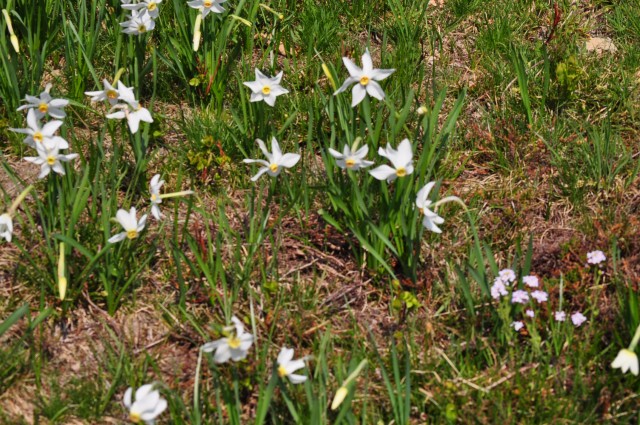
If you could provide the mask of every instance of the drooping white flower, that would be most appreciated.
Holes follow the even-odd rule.
[[[104,79],[103,84],[104,89],[97,91],[91,91],[85,92],[85,95],[91,96],[91,102],[97,102],[107,100],[112,106],[117,104],[119,96],[119,91],[108,82],[108,80]]]
[[[193,0],[186,3],[192,8],[201,10],[203,18],[207,16],[210,12],[219,13],[223,13],[225,9],[221,5],[227,1],[225,0]]]
[[[537,277],[532,275],[527,275],[529,276],[524,276],[522,279],[524,284],[529,287],[532,288],[537,288],[539,285],[539,281]]]
[[[7,242],[11,242],[12,238],[13,228],[13,223],[11,215],[7,213],[3,213],[5,214],[0,215],[0,239],[4,238]]]
[[[27,104],[20,106],[17,110],[19,111],[27,108],[34,111],[37,118],[40,119],[46,116],[47,114],[53,118],[59,119],[63,119],[66,115],[63,108],[69,104],[68,100],[60,98],[55,99],[48,93],[52,85],[48,84],[45,91],[41,92],[40,97],[26,95],[25,100]]]
[[[31,163],[41,166],[41,171],[38,177],[41,179],[47,176],[52,170],[56,173],[61,175],[65,175],[65,171],[62,162],[68,162],[78,157],[78,154],[74,153],[70,154],[60,154],[58,146],[49,147],[42,145],[37,145],[36,150],[39,156],[33,157],[25,157],[24,160]]]
[[[554,313],[554,317],[556,321],[560,322],[564,322],[566,319],[566,313],[563,311],[557,311]]]
[[[436,225],[444,223],[444,219],[430,209],[432,202],[428,199],[431,190],[435,184],[435,182],[429,182],[418,191],[415,203],[420,212],[423,216],[423,220],[422,223],[425,228],[436,233],[440,233],[443,231]]]
[[[306,366],[303,359],[293,360],[294,350],[290,348],[283,347],[280,352],[277,358],[278,367],[277,371],[279,376],[282,378],[287,377],[291,383],[296,384],[302,383],[307,380],[307,376],[292,373]]]
[[[379,180],[386,180],[390,182],[394,180],[398,177],[403,177],[412,174],[414,170],[413,161],[412,145],[408,139],[404,139],[399,145],[397,150],[393,149],[389,144],[384,148],[379,147],[378,154],[388,159],[389,159],[393,166],[382,165],[370,171],[370,174],[375,178]]]
[[[343,62],[347,69],[350,75],[339,89],[333,94],[336,95],[346,90],[352,84],[356,83],[352,91],[352,102],[351,106],[354,107],[360,103],[367,94],[379,100],[384,100],[385,94],[378,82],[385,79],[393,73],[396,69],[374,69],[373,66],[371,56],[367,47],[362,57],[363,69],[354,64],[352,60],[343,56]]]
[[[339,152],[331,148],[328,150],[331,156],[333,156],[336,160],[336,165],[340,168],[355,171],[373,165],[374,161],[369,161],[364,159],[368,153],[369,146],[365,145],[355,151],[351,151],[351,147],[345,144],[342,154]]]
[[[124,9],[139,11],[143,9],[148,12],[149,16],[153,19],[159,18],[159,11],[158,4],[162,3],[162,0],[140,0],[140,3],[127,4],[123,4],[122,7]]]
[[[635,352],[629,349],[621,349],[616,357],[612,363],[611,362],[611,367],[615,369],[621,369],[622,373],[625,373],[630,370],[633,375],[638,376],[639,372],[639,364],[638,357]]]
[[[598,265],[603,262],[606,261],[606,257],[602,250],[596,250],[591,252],[587,253],[587,262],[590,264],[594,265]]]
[[[528,309],[525,311],[525,315],[531,318],[533,318],[535,317],[535,313],[532,309]]]
[[[154,425],[156,419],[167,407],[167,401],[161,397],[159,391],[153,389],[153,384],[148,384],[140,387],[135,393],[135,401],[132,400],[133,387],[129,387],[126,391],[123,398],[123,403],[129,411],[129,420],[134,423],[139,423],[142,421],[148,425]]]
[[[215,350],[214,359],[215,363],[222,363],[227,362],[230,358],[234,361],[239,361],[245,358],[253,342],[253,335],[245,331],[242,323],[237,317],[233,316],[232,321],[235,325],[225,328],[231,335],[215,341],[206,343],[202,347],[203,352],[209,353]]]
[[[536,290],[531,292],[531,297],[535,299],[539,304],[548,301],[548,293],[544,291],[540,290]]]
[[[274,106],[277,96],[288,93],[288,90],[284,89],[280,84],[283,76],[283,72],[278,73],[275,77],[268,77],[256,68],[255,73],[256,80],[242,83],[246,86],[250,88],[252,92],[250,98],[250,102],[256,102],[264,100],[269,106]]]
[[[526,304],[529,300],[529,295],[526,291],[522,290],[517,290],[512,293],[512,297],[511,302],[514,303]]]
[[[511,269],[506,268],[508,269],[503,269],[499,271],[499,276],[503,281],[506,285],[508,285],[516,280],[516,276],[515,272]]]
[[[513,321],[510,326],[514,328],[515,331],[518,331],[524,327],[524,323],[521,321]]]
[[[150,15],[148,11],[145,9],[140,11],[132,10],[131,15],[129,20],[119,24],[124,28],[122,32],[131,35],[140,35],[145,33],[154,29],[155,25],[155,22]]]
[[[124,231],[113,236],[107,241],[110,243],[117,243],[127,238],[131,240],[137,238],[139,234],[144,228],[146,223],[147,215],[143,215],[138,222],[136,214],[136,208],[132,206],[129,212],[123,209],[119,209],[116,215],[116,219],[122,227]]]
[[[36,113],[34,109],[30,109],[27,115],[27,129],[19,129],[11,128],[10,130],[18,133],[27,134],[27,137],[22,141],[31,147],[35,148],[40,145],[50,149],[56,148],[61,149],[67,149],[69,146],[66,140],[59,136],[55,136],[55,133],[64,122],[57,120],[53,120],[43,125],[42,126],[36,116]]]
[[[508,292],[504,283],[499,277],[496,277],[493,284],[491,288],[491,294],[492,298],[497,299],[501,298],[500,297],[508,295]]]
[[[268,151],[264,143],[261,139],[255,139],[259,147],[267,159],[267,161],[258,159],[244,159],[243,163],[258,163],[264,166],[251,178],[251,181],[256,181],[262,174],[266,173],[271,176],[275,176],[279,175],[283,168],[292,168],[300,159],[300,154],[289,153],[283,154],[275,137],[273,137],[271,142],[272,146],[272,152]]]
[[[587,319],[581,312],[576,312],[571,315],[571,320],[574,325],[574,326],[578,327],[582,325]]]
[[[156,173],[153,177],[150,182],[150,193],[151,195],[150,200],[152,204],[151,210],[152,214],[157,220],[161,220],[161,213],[158,205],[163,202],[160,196],[160,187],[164,184],[164,180],[160,180],[160,175]]]

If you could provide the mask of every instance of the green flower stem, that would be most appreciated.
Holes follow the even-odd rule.
[[[21,194],[17,197],[11,205],[7,212],[9,216],[13,217],[15,213],[15,212],[20,204],[26,197],[31,190],[34,189],[34,185],[29,185],[28,187],[23,190]]]
[[[629,350],[634,352],[637,345],[639,341],[640,343],[640,325],[638,325],[633,338],[629,346]]]

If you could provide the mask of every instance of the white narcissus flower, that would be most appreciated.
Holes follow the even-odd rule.
[[[158,220],[160,220],[162,216],[158,205],[163,202],[160,196],[160,187],[164,184],[164,180],[160,180],[160,175],[156,173],[153,177],[150,182],[150,193],[151,195],[150,200],[152,204],[151,211],[153,216]]]
[[[223,13],[225,9],[221,5],[227,0],[193,0],[186,3],[192,8],[201,10],[203,18],[206,17],[209,12],[219,13]]]
[[[49,84],[39,97],[27,95],[25,99],[28,103],[19,107],[18,111],[29,108],[30,110],[34,110],[37,118],[40,119],[47,115],[47,114],[53,118],[59,119],[63,119],[66,115],[63,108],[69,104],[69,101],[65,99],[53,99],[49,92],[51,85]]]
[[[250,102],[255,102],[264,100],[269,106],[274,106],[277,96],[288,93],[288,90],[284,89],[280,84],[283,75],[282,71],[274,77],[268,77],[257,69],[255,69],[255,75],[256,79],[255,81],[245,82],[243,84],[251,89],[252,91],[250,98]]]
[[[119,96],[119,91],[108,82],[108,80],[104,79],[103,84],[104,89],[97,91],[91,91],[85,92],[85,95],[91,96],[91,102],[97,102],[101,101],[108,100],[112,106],[117,104]]]
[[[137,101],[133,93],[133,88],[127,87],[118,80],[118,88],[119,98],[127,103],[125,104],[117,104],[111,109],[116,111],[105,116],[109,119],[121,119],[126,118],[129,127],[132,134],[137,133],[141,121],[149,123],[153,122],[150,112]]]
[[[131,207],[129,212],[123,209],[119,209],[116,215],[116,219],[125,231],[112,236],[108,241],[110,243],[117,243],[127,238],[131,240],[137,238],[139,234],[145,227],[147,216],[146,214],[141,217],[139,221],[137,220],[135,207]]]
[[[130,20],[120,23],[120,25],[124,28],[122,32],[127,34],[134,35],[138,35],[143,34],[154,29],[155,25],[155,22],[152,18],[146,9],[142,11],[137,11],[133,10],[131,15]]]
[[[78,157],[77,153],[69,154],[60,154],[58,146],[49,147],[42,145],[37,145],[36,148],[38,155],[37,157],[25,157],[24,160],[31,163],[41,166],[41,171],[38,177],[41,179],[47,176],[52,170],[56,173],[61,175],[65,175],[65,171],[62,162],[68,162]]]
[[[11,214],[5,213],[0,216],[0,238],[4,238],[7,242],[11,242],[12,239],[13,225]]]
[[[343,62],[347,69],[350,75],[345,81],[343,85],[333,94],[336,95],[346,90],[352,83],[358,83],[353,87],[352,94],[352,102],[351,106],[354,107],[362,101],[367,93],[371,96],[379,100],[384,100],[385,94],[378,82],[390,76],[396,69],[373,69],[371,56],[368,49],[368,47],[362,57],[363,68],[362,69],[353,63],[351,59],[343,56]]]
[[[69,146],[67,141],[61,137],[55,135],[55,133],[64,122],[57,120],[53,120],[47,123],[42,126],[36,116],[36,113],[34,109],[30,109],[27,115],[27,129],[20,129],[10,128],[10,130],[18,133],[27,134],[27,137],[22,141],[31,147],[36,148],[40,145],[49,148],[67,149]]]
[[[265,173],[274,177],[279,175],[283,168],[292,168],[300,159],[300,154],[289,153],[283,154],[275,137],[272,137],[272,152],[268,151],[264,143],[261,139],[256,139],[260,149],[267,159],[267,161],[258,159],[244,159],[243,163],[258,163],[264,166],[259,169],[259,171],[250,180],[256,182],[258,178]]]
[[[215,350],[214,359],[215,363],[222,363],[227,362],[230,358],[234,361],[239,361],[245,358],[253,342],[253,335],[245,331],[242,323],[237,317],[233,316],[232,321],[234,325],[226,329],[231,335],[212,342],[208,342],[202,346],[202,351],[208,353]]]
[[[291,383],[296,384],[302,383],[306,381],[308,377],[301,375],[292,373],[306,366],[303,359],[293,360],[294,350],[290,348],[283,347],[280,352],[277,358],[278,367],[277,369],[278,375],[282,378],[287,377]]]
[[[636,376],[639,374],[639,364],[638,357],[635,352],[629,349],[621,349],[611,365],[612,368],[616,369],[620,368],[623,373],[625,373],[630,370],[632,374]]]
[[[141,421],[148,425],[154,425],[156,419],[167,407],[167,401],[161,397],[159,391],[153,389],[153,384],[148,384],[140,387],[135,394],[135,401],[132,400],[133,387],[129,387],[126,391],[123,398],[123,403],[129,411],[129,420],[134,423],[140,423]]]
[[[146,10],[151,18],[156,19],[159,15],[158,4],[162,3],[162,0],[142,0],[138,3],[130,4],[123,4],[122,7],[124,9],[139,11],[142,9]]]
[[[359,149],[352,151],[348,145],[345,145],[342,153],[339,152],[331,148],[328,150],[331,156],[333,156],[336,160],[336,165],[340,168],[355,171],[373,165],[373,161],[364,160],[368,152],[368,146],[364,145]]]
[[[425,228],[436,233],[440,233],[443,231],[436,225],[444,223],[444,219],[430,209],[432,202],[428,199],[430,193],[436,182],[430,182],[418,191],[415,203],[420,212],[423,216],[423,220],[422,223]]]
[[[411,143],[408,139],[404,139],[399,145],[397,150],[393,149],[389,144],[384,148],[379,148],[378,153],[381,156],[385,157],[391,161],[393,167],[386,165],[382,165],[370,171],[370,174],[375,178],[379,180],[386,180],[390,182],[394,180],[398,177],[403,177],[412,174],[414,170],[413,163],[413,156]]]

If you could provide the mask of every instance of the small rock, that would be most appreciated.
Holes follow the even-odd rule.
[[[601,54],[604,52],[610,52],[614,53],[617,51],[617,47],[616,47],[611,39],[607,37],[593,37],[586,41],[586,50],[589,52],[594,52]]]

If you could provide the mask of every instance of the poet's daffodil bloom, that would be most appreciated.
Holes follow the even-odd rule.
[[[255,75],[256,79],[255,81],[245,82],[243,84],[252,90],[250,102],[256,102],[264,100],[269,106],[274,106],[277,96],[288,93],[288,90],[284,89],[280,84],[283,76],[283,72],[278,73],[275,77],[268,77],[257,69],[255,69]]]
[[[158,6],[163,0],[142,0],[138,3],[128,4],[123,4],[122,7],[124,9],[139,11],[142,9],[146,10],[151,18],[154,19],[158,18],[159,14],[159,10]]]
[[[145,33],[154,29],[155,25],[155,22],[150,15],[146,8],[140,11],[132,10],[130,20],[120,23],[120,25],[124,28],[122,32],[131,35],[140,35]]]
[[[370,174],[375,178],[379,180],[386,180],[390,182],[394,180],[398,177],[403,177],[412,174],[414,170],[413,163],[413,156],[411,143],[408,139],[404,139],[400,144],[397,151],[388,145],[384,148],[379,148],[378,154],[389,159],[393,166],[382,165],[370,171]]]
[[[150,200],[152,204],[151,210],[152,214],[157,220],[161,220],[161,213],[159,208],[159,204],[163,202],[160,196],[160,187],[164,184],[164,180],[160,180],[160,174],[155,174],[150,182],[150,193],[151,195]]]
[[[60,154],[58,146],[49,147],[42,145],[37,145],[36,148],[38,155],[37,157],[25,157],[24,160],[31,163],[41,166],[41,171],[38,177],[41,179],[47,176],[52,170],[56,173],[61,175],[65,175],[65,171],[62,162],[68,162],[78,157],[78,154],[74,153],[70,154]]]
[[[623,373],[625,373],[630,370],[632,374],[637,376],[639,373],[639,364],[638,357],[635,352],[628,349],[621,349],[611,365],[612,368],[616,369],[620,368]]]
[[[85,95],[90,96],[92,102],[97,102],[106,100],[113,106],[117,104],[119,98],[119,94],[118,90],[109,83],[108,80],[104,79],[103,84],[104,89],[97,91],[91,91],[85,92]]]
[[[34,109],[30,109],[27,115],[27,129],[17,129],[11,128],[10,130],[18,133],[27,134],[27,137],[22,141],[31,147],[44,146],[50,149],[56,148],[61,149],[67,149],[69,146],[67,141],[61,137],[55,135],[55,133],[64,122],[57,120],[53,120],[43,125],[38,120]]]
[[[167,401],[161,397],[159,391],[153,389],[153,384],[148,384],[140,387],[135,393],[135,401],[132,400],[133,387],[129,387],[126,391],[123,398],[123,402],[126,408],[129,409],[129,420],[133,423],[139,423],[143,422],[148,425],[154,425],[156,419],[167,407]]]
[[[283,346],[277,358],[277,362],[278,366],[277,371],[278,375],[282,378],[286,377],[294,384],[304,383],[307,379],[307,376],[292,373],[306,366],[303,359],[293,360],[294,350]]]
[[[108,241],[110,243],[117,243],[127,238],[131,240],[137,238],[139,234],[145,227],[147,216],[146,214],[141,217],[139,221],[137,220],[135,207],[131,207],[129,212],[123,209],[119,209],[116,215],[116,219],[125,231],[112,236]]]
[[[423,220],[422,223],[424,227],[433,232],[438,233],[442,232],[438,225],[444,223],[444,219],[430,209],[432,203],[429,199],[430,192],[434,186],[436,182],[430,182],[418,191],[416,201],[415,203],[420,212],[423,216]]]
[[[343,85],[333,94],[336,95],[346,90],[352,84],[356,83],[352,91],[352,102],[351,106],[354,107],[360,103],[367,94],[379,100],[384,100],[385,94],[378,82],[385,79],[393,73],[396,69],[374,69],[371,56],[367,47],[362,57],[363,68],[359,68],[352,60],[343,56],[343,62],[347,69],[350,75],[345,81]]]
[[[233,316],[232,321],[234,325],[225,329],[231,334],[227,337],[224,337],[218,340],[206,343],[202,347],[202,351],[208,353],[215,351],[214,360],[217,363],[224,363],[231,359],[234,361],[239,361],[245,358],[253,342],[253,335],[245,331],[242,323],[237,317]]]
[[[5,214],[0,215],[0,239],[2,238],[6,239],[7,242],[11,242],[12,238],[13,226],[12,216],[7,213],[3,213]]]
[[[207,16],[210,12],[217,13],[223,13],[225,9],[221,5],[227,1],[225,0],[193,0],[186,3],[192,8],[201,10],[203,18]]]
[[[251,181],[256,181],[262,174],[266,173],[271,176],[275,176],[279,175],[283,168],[292,168],[300,159],[300,154],[289,153],[283,154],[275,137],[272,137],[272,152],[270,153],[261,139],[257,139],[256,141],[267,160],[253,159],[244,159],[243,163],[258,163],[264,166],[251,178]]]
[[[118,104],[112,107],[112,111],[116,111],[105,116],[110,119],[121,119],[126,118],[129,127],[132,134],[137,133],[141,121],[149,123],[153,122],[150,112],[137,101],[133,93],[133,88],[127,87],[120,81],[118,81],[118,87],[119,99],[124,101],[124,104]]]
[[[25,99],[27,104],[20,106],[17,110],[29,109],[35,111],[36,118],[40,119],[48,115],[53,118],[58,119],[63,119],[66,115],[63,108],[69,104],[68,100],[60,98],[56,99],[52,98],[49,92],[51,88],[51,84],[48,84],[44,91],[40,95],[39,97],[27,95]]]
[[[374,161],[369,161],[364,159],[368,153],[368,146],[365,145],[354,151],[347,145],[345,145],[342,153],[339,152],[329,147],[329,152],[336,160],[336,165],[342,169],[346,169],[354,171],[373,165]]]

